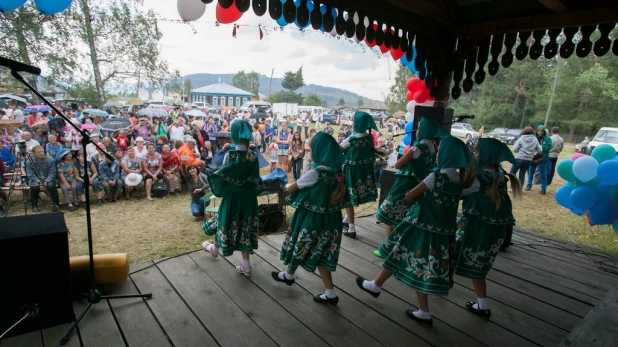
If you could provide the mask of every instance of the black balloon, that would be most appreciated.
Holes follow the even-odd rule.
[[[282,4],[280,0],[269,0],[268,7],[269,13],[270,15],[273,20],[278,20],[281,16],[283,12],[283,8]]]
[[[330,33],[332,30],[335,24],[335,19],[332,14],[332,7],[328,6],[326,12],[323,16],[323,23],[324,31]]]
[[[353,15],[349,13],[348,14],[348,19],[346,22],[346,28],[345,33],[348,38],[353,38],[355,35],[355,31],[356,25],[353,20]]]
[[[298,22],[299,26],[303,27],[309,23],[309,10],[307,7],[307,0],[301,0],[299,7],[297,8],[296,17],[296,21]]]
[[[338,10],[338,15],[336,19],[336,21],[335,28],[338,35],[344,35],[346,30],[346,24],[345,20],[343,16],[343,10]]]
[[[251,5],[250,2],[250,0],[235,0],[235,3],[237,8],[240,12],[244,13],[248,11]]]
[[[261,16],[265,14],[267,9],[267,0],[253,0],[252,7],[254,12],[257,16]]]
[[[287,23],[293,23],[296,19],[296,7],[294,3],[294,1],[290,0],[283,4],[283,17]]]
[[[356,25],[355,29],[356,39],[359,41],[361,41],[365,39],[366,35],[366,29],[362,20],[361,19],[357,25]]]
[[[380,21],[378,21],[377,24],[377,28],[375,37],[375,41],[378,46],[383,44],[384,42],[384,38],[383,23]]]
[[[322,26],[323,22],[323,19],[322,14],[320,10],[320,6],[317,4],[315,4],[314,8],[310,15],[311,23],[312,28],[316,30],[320,30]]]
[[[201,0],[204,4],[208,4],[213,2],[213,0]]]
[[[218,3],[222,8],[226,9],[230,7],[234,2],[234,0],[218,0]]]

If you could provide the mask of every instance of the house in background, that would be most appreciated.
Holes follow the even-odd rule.
[[[220,82],[218,83],[209,85],[195,89],[190,92],[190,100],[192,103],[197,102],[205,102],[213,106],[219,106],[240,107],[245,103],[251,99],[251,92],[246,91],[225,83]]]
[[[366,112],[371,113],[382,113],[387,112],[388,108],[384,103],[377,101],[372,101],[372,102],[366,105],[360,107],[360,109]]]

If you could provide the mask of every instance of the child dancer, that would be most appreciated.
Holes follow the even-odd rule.
[[[460,195],[463,189],[470,186],[474,178],[474,172],[467,168],[470,161],[468,149],[462,141],[449,135],[442,140],[438,153],[438,170],[429,174],[421,183],[407,194],[405,199],[408,203],[419,198],[419,202],[413,206],[406,217],[396,228],[396,232],[400,235],[400,239],[387,257],[379,274],[372,282],[357,276],[356,282],[359,287],[373,296],[378,298],[382,285],[392,274],[404,284],[416,290],[420,309],[417,311],[407,310],[406,314],[411,318],[420,322],[426,326],[431,326],[433,322],[428,305],[428,294],[447,295],[450,288],[450,255],[454,250],[454,234],[457,228],[457,212]],[[394,232],[388,236],[393,238]]]
[[[342,223],[349,223],[349,228],[343,231],[344,235],[354,238],[356,237],[354,214],[354,207],[377,199],[377,187],[374,174],[375,154],[374,141],[369,131],[372,129],[378,130],[374,120],[367,112],[355,112],[354,119],[354,129],[355,133],[341,142],[340,146],[345,152],[345,162],[343,168],[343,176],[345,180],[345,185],[350,197],[351,206],[346,209],[346,215]]]
[[[319,303],[328,303],[335,306],[339,301],[334,289],[331,272],[336,270],[342,235],[341,211],[344,207],[346,191],[340,171],[343,164],[344,158],[340,148],[333,137],[321,131],[311,141],[311,151],[315,163],[310,170],[294,183],[288,185],[288,191],[292,194],[286,199],[296,210],[280,253],[280,258],[288,267],[286,272],[272,272],[273,279],[291,286],[294,282],[294,274],[299,265],[309,272],[314,272],[317,267],[324,283],[326,289],[324,294],[315,295],[313,300]]]
[[[201,246],[215,258],[220,253],[224,256],[232,255],[234,251],[241,251],[243,260],[241,265],[236,267],[237,272],[246,276],[252,275],[252,268],[249,257],[258,246],[258,212],[257,195],[265,189],[259,174],[259,167],[256,153],[248,149],[249,143],[253,140],[251,127],[247,121],[239,119],[233,122],[231,130],[232,139],[236,146],[235,150],[228,151],[224,158],[222,167],[214,173],[208,175],[208,182],[213,194],[222,199],[216,219],[212,218],[203,225],[204,232],[210,236],[215,235],[215,244],[205,241]]]
[[[512,213],[512,204],[507,192],[507,182],[511,181],[511,189],[516,196],[521,196],[521,185],[518,179],[504,171],[499,164],[504,161],[508,161],[516,165],[516,161],[510,149],[503,143],[495,139],[483,138],[478,140],[475,156],[479,169],[476,174],[476,178],[472,186],[462,192],[463,200],[463,212],[464,216],[460,222],[461,227],[457,234],[457,252],[455,260],[455,273],[472,280],[477,297],[477,302],[467,302],[466,306],[469,311],[488,320],[491,315],[486,294],[486,283],[485,279],[504,241],[508,229],[516,223]]]
[[[394,228],[401,222],[411,208],[404,200],[406,194],[420,183],[430,172],[435,166],[435,161],[439,140],[447,134],[436,121],[426,118],[422,118],[420,124],[417,138],[420,142],[411,147],[406,154],[396,162],[395,168],[399,170],[396,175],[396,179],[376,214],[376,219],[387,225],[386,232],[387,239],[382,244],[379,249],[374,251],[374,255],[381,258],[389,255],[398,239],[398,235],[389,236]]]

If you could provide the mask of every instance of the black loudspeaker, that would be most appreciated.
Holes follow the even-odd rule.
[[[433,120],[439,123],[439,124],[443,124],[443,128],[450,133],[451,129],[451,126],[453,122],[454,112],[452,108],[436,107],[420,106],[416,106],[414,116],[414,124],[413,129],[418,129],[421,118],[428,118]],[[412,137],[412,144],[416,139],[416,131]]]
[[[380,180],[381,187],[380,189],[379,204],[381,205],[382,204],[395,181],[395,175],[398,170],[396,169],[384,169]]]
[[[24,320],[9,332],[5,338],[72,322],[76,319],[73,311],[69,259],[68,232],[62,213],[57,213],[1,218],[0,223],[0,298],[0,335],[30,311],[36,314]]]

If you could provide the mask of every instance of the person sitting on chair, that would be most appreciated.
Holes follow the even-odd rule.
[[[34,157],[32,161],[28,160],[26,166],[26,172],[30,188],[30,199],[32,206],[33,212],[38,212],[38,201],[40,191],[45,191],[49,194],[54,205],[52,210],[55,212],[59,210],[59,197],[57,189],[57,173],[56,164],[52,158],[46,157],[43,147],[39,145],[33,147],[32,152]]]

